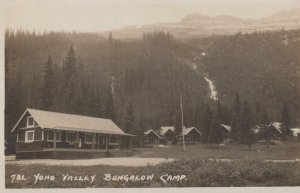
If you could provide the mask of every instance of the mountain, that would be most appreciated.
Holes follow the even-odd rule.
[[[173,34],[175,38],[181,39],[185,39],[199,37],[207,37],[211,35],[232,35],[239,32],[246,33],[251,33],[257,31],[271,31],[285,29],[300,29],[300,9],[292,9],[292,10],[280,12],[264,18],[256,20],[252,19],[242,19],[238,18],[228,15],[224,15],[210,16],[197,13],[186,15],[180,22],[166,23],[158,23],[148,24],[136,26],[128,26],[121,29],[111,31],[114,35],[115,38],[126,39],[142,38],[142,34],[145,32],[162,31],[169,32]],[[99,32],[106,37],[110,31],[103,31],[105,32]]]
[[[296,8],[288,11],[284,11],[277,13],[265,18],[261,19],[262,22],[270,23],[285,22],[296,23],[300,23],[300,8]]]
[[[209,24],[241,24],[245,21],[243,20],[232,16],[226,15],[220,15],[212,17],[206,15],[198,14],[200,13],[195,13],[185,16],[181,21],[181,23],[198,24],[204,24],[202,25]]]

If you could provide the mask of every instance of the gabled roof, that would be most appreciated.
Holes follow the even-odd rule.
[[[79,115],[54,112],[47,111],[41,110],[31,109],[27,108],[22,116],[14,127],[12,131],[13,132],[27,112],[32,116],[41,128],[57,129],[62,130],[87,131],[85,132],[95,132],[107,134],[129,135],[131,134],[125,134],[114,122],[109,119],[99,118]]]
[[[194,127],[189,127],[191,128],[186,128],[181,131],[180,136],[184,135],[188,135],[192,130],[194,130],[200,134],[201,135],[202,135],[200,131],[199,131]]]
[[[170,130],[173,132],[175,132],[175,127],[173,126],[162,126],[164,127],[160,127],[159,134],[162,136],[167,132]]]
[[[280,133],[282,133],[281,129],[282,127],[281,128],[282,124],[283,123],[276,122],[274,122],[269,125],[272,126]]]
[[[219,124],[229,132],[230,130],[231,132],[231,126],[230,126],[223,124]]]
[[[144,131],[144,135],[149,135],[152,131],[159,139],[160,137],[156,132],[151,129]]]

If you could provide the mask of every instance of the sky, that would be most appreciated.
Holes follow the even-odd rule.
[[[300,0],[184,0],[99,0],[5,0],[5,24],[6,28],[42,31],[46,30],[63,31],[92,32],[106,30],[118,29],[127,26],[163,22],[179,22],[186,14],[199,13],[211,16],[220,15],[230,15],[242,18],[252,18],[256,19],[268,16],[277,12],[296,8],[300,8]]]

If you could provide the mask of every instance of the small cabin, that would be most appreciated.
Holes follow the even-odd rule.
[[[268,138],[272,140],[275,140],[282,139],[283,136],[281,135],[283,134],[282,129],[283,124],[278,122],[275,122],[271,123],[271,124],[267,126],[267,130],[266,133]]]
[[[160,141],[162,144],[171,145],[169,144],[174,144],[175,142],[176,137],[175,134],[175,127],[171,126],[163,126],[162,128],[161,126],[157,133],[159,133],[160,137]]]
[[[225,139],[229,139],[230,138],[231,126],[223,124],[220,124],[220,128],[222,129],[220,129],[223,133],[224,140]]]
[[[277,140],[282,139],[282,125],[284,124],[277,122],[273,122],[273,123],[266,125],[258,125],[252,128],[253,133],[255,134],[257,139],[260,140]]]
[[[184,138],[185,143],[190,144],[194,144],[199,143],[201,139],[201,135],[202,135],[200,131],[194,127],[189,127],[191,128],[184,128],[180,134],[180,135],[177,136],[177,140],[179,144],[183,142],[183,136]]]
[[[12,130],[12,131],[16,136],[16,159],[29,158],[58,158],[62,159],[67,158],[78,158],[103,157],[108,155],[113,152],[132,151],[132,138],[135,135],[128,134],[122,131],[114,122],[109,119],[98,118],[79,115],[61,113],[32,109],[26,109]],[[117,153],[116,155],[122,155]]]
[[[160,142],[160,137],[154,130],[150,129],[148,131],[147,129],[144,133],[144,144],[146,145],[150,145],[159,144]]]
[[[298,141],[299,143],[300,139],[300,128],[291,128],[290,130],[292,131],[293,139],[294,141]]]

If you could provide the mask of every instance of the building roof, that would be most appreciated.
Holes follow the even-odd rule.
[[[72,114],[68,114],[41,110],[31,109],[27,108],[22,116],[14,127],[12,131],[13,132],[27,112],[32,116],[41,128],[45,128],[63,130],[94,132],[98,133],[111,134],[126,135],[130,135],[123,132],[112,120],[108,119],[92,117]]]
[[[300,128],[291,128],[293,135],[294,136],[298,136],[299,133],[300,135]]]
[[[272,126],[280,133],[282,133],[281,129],[282,127],[281,128],[282,124],[283,123],[276,122],[274,122],[269,125]]]
[[[170,130],[173,132],[175,132],[175,127],[173,126],[162,126],[164,127],[160,127],[159,134],[162,136],[167,132]]]
[[[185,128],[181,131],[180,136],[184,135],[188,135],[192,130],[194,130],[200,134],[201,136],[201,132],[199,131],[194,127],[189,127],[191,128]]]
[[[230,130],[231,132],[231,126],[223,124],[219,124],[224,128],[229,132]]]
[[[159,139],[160,137],[156,132],[151,129],[144,131],[144,135],[149,135],[152,131]]]

